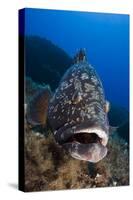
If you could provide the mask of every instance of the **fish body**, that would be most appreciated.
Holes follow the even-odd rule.
[[[68,69],[62,78],[57,89],[55,93],[50,101],[48,111],[48,116],[49,122],[53,130],[56,141],[58,143],[68,150],[73,157],[82,160],[86,160],[92,162],[97,162],[103,158],[107,154],[107,150],[106,146],[108,141],[109,131],[109,126],[107,114],[108,108],[108,104],[105,99],[104,90],[100,79],[95,70],[88,62],[82,50],[80,50],[79,54],[76,55],[77,58],[75,63]]]
[[[84,160],[95,163],[99,161],[105,157],[107,153],[107,149],[106,146],[108,141],[109,133],[109,125],[108,118],[107,114],[109,109],[109,103],[105,100],[105,96],[103,87],[100,79],[94,68],[88,63],[86,56],[85,51],[81,49],[74,58],[74,63],[66,72],[60,81],[59,85],[49,102],[47,110],[47,118],[52,129],[55,139],[58,144],[63,146],[71,155],[73,157],[77,159]],[[29,118],[39,118],[35,111],[40,111],[44,113],[43,109],[33,108],[38,104],[33,101],[32,100],[30,108],[30,114]],[[41,97],[44,99],[43,94],[47,92],[42,91]],[[45,100],[38,100],[42,103]],[[39,119],[40,122],[44,120]]]

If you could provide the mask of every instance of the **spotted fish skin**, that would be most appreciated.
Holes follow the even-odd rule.
[[[84,55],[84,59],[77,59],[78,61],[69,68],[66,72],[62,78],[56,91],[49,103],[48,116],[49,121],[54,133],[55,138],[58,143],[61,144],[67,143],[67,141],[72,135],[85,132],[89,133],[96,132],[101,139],[102,137],[102,142],[105,147],[108,140],[109,130],[109,126],[107,114],[106,110],[106,103],[103,86],[99,77],[95,70],[87,61]],[[70,144],[69,149],[72,149],[72,144]],[[83,157],[81,154],[81,159]],[[81,145],[80,148],[81,150]]]
[[[89,125],[98,124],[106,129],[108,129],[108,124],[107,115],[105,111],[104,110],[106,103],[104,96],[103,87],[101,82],[93,67],[86,61],[83,62],[78,63],[80,64],[75,64],[71,67],[70,67],[61,80],[59,86],[50,102],[49,108],[49,112],[48,114],[50,123],[52,127],[55,131],[62,127],[66,128],[78,125],[79,127],[81,123]]]

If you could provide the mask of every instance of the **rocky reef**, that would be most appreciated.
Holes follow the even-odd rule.
[[[54,44],[49,40],[36,36],[26,36],[25,39],[25,70],[26,76],[27,76],[31,77],[34,81],[40,84],[41,82],[41,84],[45,81],[46,84],[50,84],[50,85],[53,91],[57,86],[60,79],[69,66],[72,64],[72,59],[65,51]],[[21,35],[20,40],[23,39]]]
[[[69,189],[92,188],[99,187],[118,186],[129,185],[129,150],[128,143],[119,136],[117,132],[111,135],[109,139],[108,148],[108,153],[106,157],[102,160],[96,164],[92,164],[84,161],[77,160],[73,158],[60,146],[56,144],[51,131],[48,126],[45,130],[43,127],[39,127],[39,129],[28,124],[25,119],[25,191],[41,191],[52,190]],[[41,86],[32,81],[32,79],[26,78],[26,105],[32,96]]]
[[[128,110],[124,107],[119,106],[117,105],[111,104],[111,108],[109,114],[108,113],[109,121],[111,126],[114,126],[118,127],[117,130],[118,135],[122,138],[128,143],[129,143],[129,114]]]

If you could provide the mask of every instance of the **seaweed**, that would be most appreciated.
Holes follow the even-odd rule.
[[[89,167],[89,162],[77,160],[73,158],[60,146],[55,143],[52,133],[50,132],[48,137],[36,132],[30,131],[25,134],[25,190],[28,191],[53,190],[68,189],[77,189],[84,188],[101,187],[114,186],[129,185],[129,172],[128,165],[129,167],[128,152],[128,146],[124,141],[117,137],[117,139],[111,137],[109,141],[108,147],[109,151],[107,157],[102,160],[98,163],[94,165],[93,172],[93,177],[92,174],[92,168]]]

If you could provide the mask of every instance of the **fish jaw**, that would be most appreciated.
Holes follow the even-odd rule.
[[[107,154],[107,150],[106,146],[103,146],[103,145],[99,143],[83,144],[75,142],[73,143],[67,143],[63,145],[65,149],[67,149],[70,153],[73,158],[81,160],[88,161],[94,163],[96,163],[103,159]]]
[[[99,127],[91,127],[83,129],[78,129],[80,128],[75,129],[74,131],[70,133],[69,131],[73,130],[73,126],[70,130],[70,128],[65,130],[65,134],[64,135],[66,135],[66,133],[69,133],[67,138],[66,141],[62,142],[62,144],[61,145],[69,152],[72,157],[81,160],[83,160],[91,162],[96,163],[103,159],[107,154],[107,147],[106,147],[108,140],[108,136],[107,132]],[[64,134],[60,134],[62,135]]]

